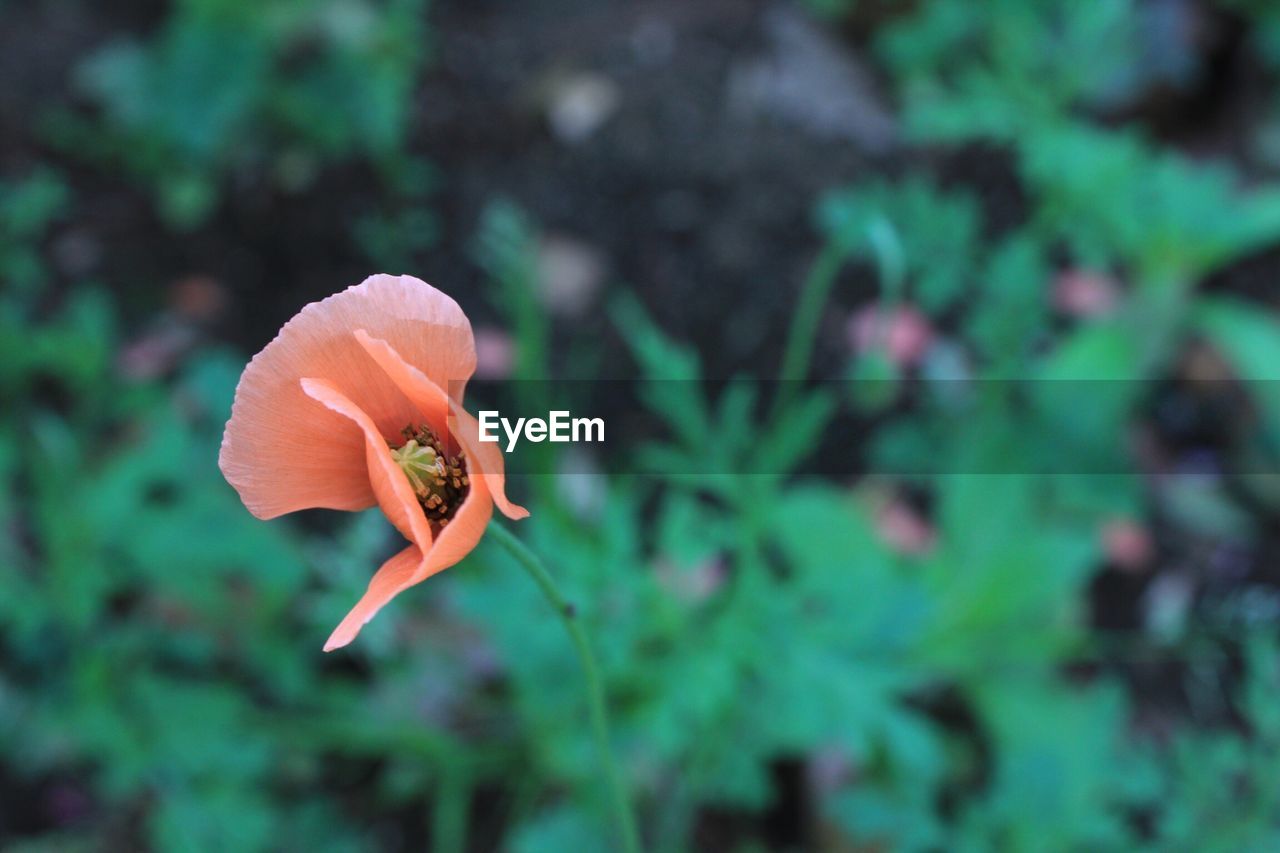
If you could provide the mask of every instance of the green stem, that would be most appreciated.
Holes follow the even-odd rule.
[[[470,790],[469,781],[459,772],[453,771],[444,773],[437,786],[432,821],[432,850],[438,853],[463,853],[466,848],[467,822]]]
[[[773,413],[776,418],[784,411],[792,396],[792,386],[803,380],[808,374],[815,337],[822,312],[838,273],[847,254],[847,249],[837,240],[830,240],[815,261],[803,284],[798,304],[789,329],[780,375],[780,387],[775,398]]]
[[[625,849],[629,853],[638,853],[641,849],[634,815],[610,746],[606,708],[598,665],[574,606],[564,598],[539,558],[506,528],[494,523],[489,526],[488,533],[508,551],[532,578],[563,622],[575,646],[585,675],[593,734],[612,796],[613,806]]]

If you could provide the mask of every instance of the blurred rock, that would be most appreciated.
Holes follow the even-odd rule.
[[[189,325],[169,322],[159,326],[124,346],[117,355],[117,366],[123,376],[134,381],[145,381],[154,379],[170,374],[197,342],[198,336]]]
[[[669,592],[682,601],[692,604],[700,603],[711,597],[723,584],[727,576],[727,565],[721,556],[714,556],[689,566],[682,566],[666,558],[660,557],[656,562],[654,570],[659,583]]]
[[[1190,382],[1208,386],[1210,392],[1219,384],[1234,378],[1234,371],[1225,357],[1215,349],[1203,344],[1192,344],[1186,351],[1179,366],[1180,375]]]
[[[169,299],[173,312],[185,320],[200,324],[209,324],[220,318],[228,303],[226,288],[214,277],[203,275],[192,275],[178,280],[172,285],[169,295]]]
[[[474,331],[477,361],[475,375],[476,379],[504,379],[510,377],[515,361],[515,344],[511,337],[503,330],[488,326],[477,326]]]
[[[620,90],[614,82],[603,75],[587,72],[582,72],[552,79],[549,85],[547,107],[547,119],[553,134],[563,142],[574,144],[583,142],[595,133],[616,111],[621,101]]]
[[[78,783],[64,781],[53,784],[46,794],[45,810],[58,826],[66,826],[81,822],[93,812],[95,804],[90,793]]]
[[[539,242],[537,258],[539,291],[542,301],[553,314],[572,317],[581,315],[591,304],[602,283],[606,266],[603,255],[595,248],[577,239],[563,235],[549,234]]]
[[[505,670],[504,662],[499,652],[488,638],[476,632],[468,635],[461,648],[463,662],[469,675],[475,680],[485,681],[497,678],[504,674]]]
[[[669,22],[660,18],[655,17],[643,19],[635,28],[630,37],[631,48],[639,64],[649,66],[659,66],[669,61],[674,53],[676,46],[676,33]]]
[[[181,278],[172,283],[168,291],[169,310],[159,315],[142,334],[125,344],[117,355],[117,367],[123,376],[134,381],[152,380],[170,374],[201,340],[203,329],[221,317],[229,302],[226,288],[213,277],[197,274]]]
[[[556,491],[575,515],[582,520],[593,520],[600,518],[607,495],[606,478],[595,455],[579,446],[570,445],[559,457],[555,485]]]
[[[1190,578],[1182,573],[1176,572],[1162,575],[1151,584],[1143,600],[1144,622],[1146,629],[1152,634],[1164,640],[1173,640],[1183,634],[1193,598],[1193,588]]]
[[[928,384],[935,398],[950,405],[959,405],[973,397],[974,369],[967,352],[961,344],[949,339],[937,339],[927,349],[920,366],[920,375]]]
[[[1141,111],[1150,121],[1168,121],[1170,114],[1185,113],[1188,99],[1194,96],[1197,77],[1206,72],[1206,64],[1214,62],[1214,53],[1223,49],[1230,39],[1230,25],[1223,26],[1224,17],[1209,12],[1211,5],[1200,0],[1144,0],[1133,7],[1135,23],[1130,32],[1132,40],[1120,62],[1112,65],[1112,72],[1100,85],[1093,99],[1096,106],[1111,111]]]
[[[1245,587],[1234,599],[1231,608],[1232,617],[1244,625],[1265,630],[1272,629],[1280,620],[1280,598],[1273,590],[1257,585]]]
[[[807,16],[791,8],[777,8],[769,14],[765,25],[771,44],[769,55],[732,69],[729,82],[729,102],[732,109],[745,115],[776,118],[817,135],[848,140],[871,152],[884,152],[893,146],[898,134],[895,120],[876,91],[873,79],[848,49],[819,28]]]
[[[1240,583],[1248,577],[1253,568],[1253,560],[1250,551],[1245,547],[1237,543],[1219,543],[1214,546],[1208,561],[1209,575],[1216,580],[1231,583]]]
[[[1169,521],[1187,533],[1214,540],[1246,541],[1256,533],[1256,520],[1236,499],[1227,480],[1222,475],[1220,460],[1206,454],[1196,456],[1185,454],[1180,457],[1172,470],[1157,480],[1159,488],[1158,497],[1160,509]]]
[[[77,228],[69,230],[54,241],[51,247],[52,258],[59,272],[68,277],[75,278],[88,275],[96,270],[102,259],[102,247],[100,241],[90,232],[84,229]]]
[[[705,220],[705,205],[696,193],[688,189],[671,189],[662,193],[655,199],[653,220],[661,228],[670,232],[680,234],[695,233]]]
[[[835,743],[816,750],[809,758],[806,768],[806,775],[811,786],[818,792],[829,795],[852,781],[856,775],[854,763],[843,748]]]

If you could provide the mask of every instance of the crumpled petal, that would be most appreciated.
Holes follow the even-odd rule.
[[[415,546],[410,546],[387,562],[374,576],[365,594],[334,631],[324,646],[326,652],[345,646],[355,639],[360,630],[381,608],[402,591],[455,564],[472,551],[483,535],[492,515],[493,502],[483,481],[473,479],[470,492],[455,516],[440,532],[430,550],[424,554]]]
[[[415,545],[410,545],[386,561],[374,575],[364,596],[340,623],[325,643],[323,651],[328,652],[348,645],[381,608],[401,591],[411,585],[415,576],[423,562],[421,550]]]
[[[403,358],[391,344],[373,336],[366,329],[357,329],[354,336],[368,354],[425,416],[436,416],[446,405],[449,415],[449,435],[464,451],[468,459],[468,474],[473,484],[480,480],[484,481],[493,501],[504,514],[513,519],[520,519],[529,516],[526,509],[509,501],[505,495],[505,468],[503,456],[497,444],[479,442],[479,423],[457,400]],[[446,435],[438,430],[437,435]]]
[[[368,415],[328,382],[321,379],[303,378],[300,383],[308,396],[355,423],[364,435],[367,477],[371,484],[379,506],[388,519],[406,538],[425,551],[432,546],[431,529],[420,504],[407,478],[396,463],[387,444]]]
[[[366,593],[338,627],[325,645],[326,652],[344,646],[353,640],[363,626],[388,602],[403,590],[458,562],[472,550],[482,537],[492,514],[493,502],[484,479],[471,478],[471,489],[455,515],[433,540],[431,529],[406,477],[396,464],[387,445],[368,416],[333,386],[323,380],[304,378],[301,383],[308,395],[356,423],[365,435],[368,473],[381,508],[393,525],[414,544],[386,563],[375,575]]]
[[[497,443],[479,441],[479,425],[477,420],[456,401],[451,401],[451,433],[459,443],[469,459],[473,461],[492,494],[494,502],[502,513],[512,520],[519,520],[529,516],[527,509],[508,500],[505,494],[505,465],[502,453]]]
[[[377,500],[366,473],[365,438],[358,424],[307,396],[299,382],[304,377],[323,380],[344,393],[372,421],[381,435],[393,439],[418,410],[383,371],[377,368],[351,333],[362,328],[388,343],[432,382],[460,398],[475,367],[474,341],[469,321],[453,299],[421,280],[408,276],[374,275],[358,285],[303,308],[249,364],[241,378],[223,440],[218,464],[251,513],[264,519],[311,507],[351,510],[365,509]]]

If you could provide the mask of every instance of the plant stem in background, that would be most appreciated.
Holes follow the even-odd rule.
[[[839,240],[831,240],[826,244],[814,263],[803,284],[798,304],[790,326],[779,377],[781,381],[774,403],[773,414],[775,418],[784,411],[792,396],[794,384],[800,382],[807,376],[819,320],[837,275],[847,254],[847,249]]]
[[[539,558],[508,530],[497,524],[490,524],[488,534],[498,541],[530,575],[563,622],[575,646],[585,675],[593,734],[605,772],[625,850],[629,853],[637,853],[641,850],[636,823],[628,795],[621,778],[610,745],[606,706],[597,662],[574,606],[565,599]]]
[[[470,783],[463,773],[453,771],[442,774],[438,784],[435,807],[432,819],[432,849],[438,853],[462,853],[466,850],[467,819],[470,791]]]
[[[902,243],[892,222],[879,214],[858,227],[836,234],[828,241],[815,261],[802,287],[800,297],[789,331],[780,374],[781,386],[776,396],[772,413],[775,419],[780,416],[792,399],[794,385],[805,379],[808,373],[818,324],[836,278],[845,261],[859,243],[864,243],[877,267],[884,305],[887,309],[902,298],[905,273],[905,259]]]

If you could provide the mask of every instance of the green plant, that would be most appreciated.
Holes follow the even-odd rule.
[[[1137,4],[1131,0],[1111,0],[1080,6],[1067,0],[1002,0],[977,7],[959,0],[927,0],[877,33],[876,52],[893,71],[907,107],[906,122],[916,132],[932,138],[952,139],[979,136],[1018,140],[1026,129],[1076,110],[1122,98],[1142,77],[1137,39],[1142,27]]]
[[[19,294],[29,295],[49,277],[40,249],[40,242],[46,229],[66,209],[69,192],[59,174],[43,168],[23,180],[0,183],[0,280]]]
[[[314,647],[367,581],[366,569],[387,547],[387,525],[369,517],[327,536],[253,522],[219,477],[213,462],[239,364],[226,354],[210,353],[188,364],[171,384],[124,381],[113,366],[118,337],[111,304],[100,290],[78,288],[52,314],[37,310],[40,290],[6,290],[0,308],[5,354],[0,370],[0,555],[0,741],[6,756],[6,783],[29,797],[55,796],[77,805],[40,839],[57,850],[146,845],[164,849],[270,849],[280,841],[334,850],[376,848],[381,830],[343,820],[343,785],[319,793],[314,784],[336,767],[377,767],[369,787],[385,815],[426,791],[449,791],[455,774],[477,774],[513,759],[483,744],[465,747],[415,701],[427,660],[391,651],[388,635],[405,625],[394,616],[369,630],[369,648],[387,651],[377,692],[364,689],[349,671],[298,659],[299,635],[312,635]],[[433,684],[467,684],[466,671],[431,666]],[[307,578],[316,569],[329,576],[329,594],[317,595]],[[423,805],[419,824],[425,829],[430,811]],[[448,820],[434,822],[444,838]]]
[[[116,41],[85,60],[77,72],[77,86],[97,107],[97,118],[86,121],[65,112],[54,114],[47,131],[72,153],[108,164],[122,163],[133,177],[150,187],[167,222],[179,228],[193,227],[208,219],[233,176],[247,177],[293,191],[307,187],[326,164],[361,159],[369,160],[392,184],[407,156],[404,147],[412,89],[425,57],[424,0],[328,0],[316,4],[288,0],[248,3],[238,0],[183,0],[174,6],[152,41]],[[412,198],[420,198],[421,187],[411,187]]]

